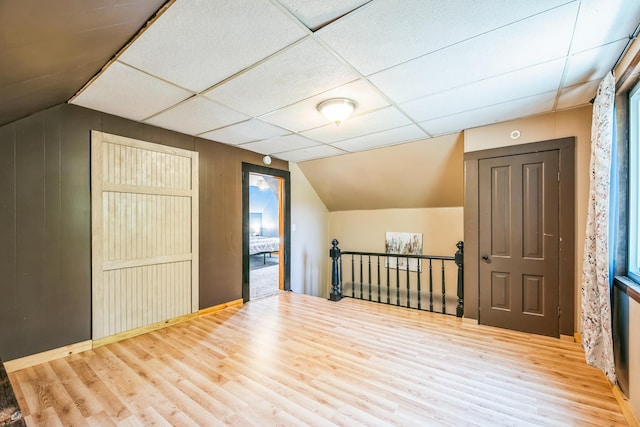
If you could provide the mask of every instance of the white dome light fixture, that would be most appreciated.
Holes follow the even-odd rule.
[[[270,165],[272,161],[271,157],[268,155],[267,155],[263,157],[263,163],[266,165]]]
[[[323,116],[333,123],[339,125],[349,117],[356,108],[356,103],[350,99],[344,98],[334,98],[323,101],[317,105],[317,109],[323,114]]]

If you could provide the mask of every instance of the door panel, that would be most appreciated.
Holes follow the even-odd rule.
[[[510,302],[511,304],[510,291],[510,276],[508,273],[496,272],[492,272],[491,285],[491,305],[492,309],[511,310]]]
[[[479,160],[479,209],[480,290],[480,307],[479,320],[482,324],[559,337],[558,307],[559,303],[559,213],[558,150]]]
[[[198,153],[93,131],[92,140],[92,339],[97,340],[198,312],[198,290]]]
[[[511,193],[511,169],[508,165],[507,167],[496,167],[491,170],[492,188],[491,210],[492,214],[491,219],[491,253],[497,256],[509,257],[511,253],[511,212],[511,203],[510,199]]]
[[[529,314],[544,315],[544,289],[543,278],[538,276],[525,275],[523,279],[523,313]]]

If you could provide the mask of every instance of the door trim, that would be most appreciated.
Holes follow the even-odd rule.
[[[250,228],[249,213],[250,209],[249,204],[249,175],[252,173],[275,176],[283,179],[284,212],[281,213],[284,224],[284,261],[283,259],[284,273],[283,288],[286,292],[290,290],[290,249],[291,233],[290,229],[291,217],[290,176],[290,172],[285,170],[271,168],[243,162],[242,165],[242,269],[242,298],[244,303],[248,302],[250,298],[249,269],[249,232]]]
[[[575,279],[574,269],[575,265],[575,232],[574,227],[575,211],[575,136],[557,139],[472,152],[464,153],[464,233],[465,249],[464,282],[465,310],[464,317],[479,320],[479,191],[479,163],[481,159],[554,150],[559,150],[560,171],[561,175],[559,192],[560,212],[559,231],[561,239],[559,249],[560,258],[559,289],[560,318],[559,323],[560,334],[573,336],[575,328],[575,295],[574,291]]]

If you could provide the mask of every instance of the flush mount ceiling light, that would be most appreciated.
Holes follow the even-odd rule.
[[[332,98],[334,99],[329,99],[322,102],[317,105],[317,109],[330,121],[338,125],[347,119],[356,108],[356,103],[350,99],[342,98]]]

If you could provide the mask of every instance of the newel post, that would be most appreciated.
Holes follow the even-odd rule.
[[[339,242],[334,238],[332,242],[332,247],[329,252],[329,255],[332,260],[332,279],[331,277],[332,290],[329,296],[329,300],[334,301],[340,301],[342,298],[342,293],[340,287],[340,278],[338,261],[340,260],[341,256],[341,252],[338,246]]]
[[[457,298],[458,297],[456,312],[456,317],[462,317],[464,312],[464,294],[463,271],[463,265],[464,257],[463,252],[464,244],[461,240],[455,245],[458,249],[455,255],[455,262],[458,268]]]

